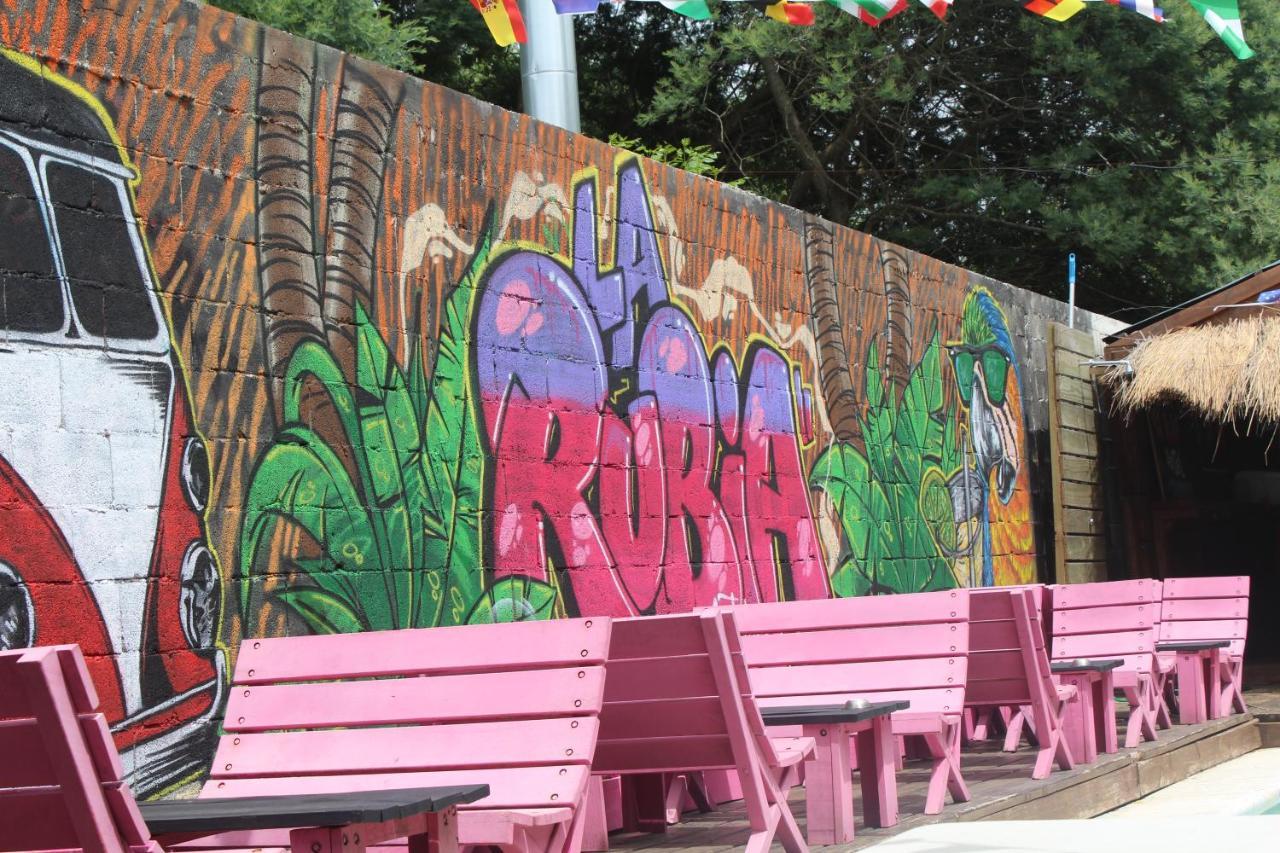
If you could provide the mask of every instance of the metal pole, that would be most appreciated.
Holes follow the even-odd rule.
[[[551,0],[519,0],[528,40],[521,48],[521,64],[523,111],[530,116],[573,132],[581,132],[574,33],[572,16],[557,14]]]
[[[1068,257],[1068,282],[1069,286],[1068,301],[1068,327],[1074,329],[1075,294],[1076,296],[1076,257],[1075,253],[1070,253]]]

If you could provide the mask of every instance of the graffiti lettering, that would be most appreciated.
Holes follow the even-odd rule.
[[[540,252],[518,248],[495,259],[478,295],[472,336],[483,431],[492,455],[492,559],[498,577],[519,575],[562,584],[552,573],[562,571],[579,613],[625,614],[678,611],[724,599],[762,601],[830,594],[800,459],[801,442],[812,441],[811,396],[783,355],[765,341],[753,341],[743,356],[741,373],[727,348],[709,355],[693,320],[671,301],[640,168],[632,161],[619,169],[613,265],[606,268],[598,259],[596,184],[589,178],[576,184],[572,266]]]

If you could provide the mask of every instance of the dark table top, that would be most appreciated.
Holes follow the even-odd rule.
[[[475,801],[489,795],[488,784],[468,785],[326,794],[213,798],[159,801],[139,804],[142,815],[152,833],[159,835],[198,832],[216,833],[256,829],[275,829],[299,827],[336,827],[359,823],[373,823],[404,818],[422,813],[441,811],[451,806]]]
[[[851,723],[863,721],[909,708],[910,702],[903,700],[894,701],[859,703],[853,701],[840,704],[812,706],[773,707],[760,710],[767,725],[793,725]]]
[[[1219,641],[1195,641],[1179,642],[1157,643],[1156,646],[1157,651],[1192,651],[1209,650],[1219,648],[1224,648],[1230,645],[1230,640],[1223,640]]]
[[[1051,671],[1056,673],[1078,671],[1105,671],[1115,669],[1123,664],[1123,659],[1074,659],[1051,663]]]

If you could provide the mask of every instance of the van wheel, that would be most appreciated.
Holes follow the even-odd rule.
[[[30,593],[17,572],[4,562],[0,562],[0,651],[28,647],[33,643],[35,634],[35,614]]]

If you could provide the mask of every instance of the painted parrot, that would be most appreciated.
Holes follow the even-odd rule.
[[[961,340],[948,345],[957,390],[967,417],[972,457],[950,483],[957,522],[977,520],[981,555],[981,586],[1029,582],[1034,576],[1034,563],[1028,491],[1026,487],[1021,441],[1023,430],[1018,366],[1004,313],[988,289],[976,286],[967,295],[962,309]]]

